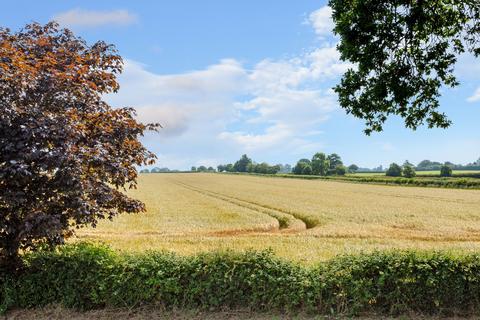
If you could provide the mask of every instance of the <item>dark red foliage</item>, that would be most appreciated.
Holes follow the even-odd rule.
[[[135,119],[135,111],[130,108],[114,109],[101,99],[104,94],[115,92],[120,88],[115,78],[122,70],[122,60],[113,46],[98,42],[91,46],[68,30],[58,28],[58,24],[50,23],[44,26],[35,23],[26,26],[24,30],[14,33],[7,29],[0,29],[0,262],[4,267],[15,265],[20,250],[36,249],[40,246],[61,244],[78,227],[88,225],[95,226],[99,219],[111,218],[122,212],[133,213],[144,211],[144,205],[139,201],[130,198],[123,192],[128,188],[135,188],[137,175],[136,165],[153,163],[155,156],[139,142],[139,137],[149,130],[155,130],[158,125],[138,123]]]

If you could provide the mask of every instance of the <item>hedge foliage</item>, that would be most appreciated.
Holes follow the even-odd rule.
[[[205,309],[210,310],[229,308],[326,314],[355,314],[369,312],[392,314],[411,312],[430,314],[480,314],[480,255],[453,257],[443,253],[387,252],[378,252],[365,255],[342,256],[313,267],[302,266],[276,258],[270,251],[238,253],[211,253],[188,257],[183,257],[167,253],[150,252],[140,255],[129,255],[116,253],[106,247],[82,243],[63,247],[54,252],[42,252],[25,255],[26,270],[16,276],[4,274],[1,278],[1,306],[3,312],[10,308],[26,308],[43,306],[54,303],[81,310],[108,307],[136,307],[141,305],[156,304],[168,307]]]
[[[358,183],[365,183],[387,185],[397,185],[408,186],[429,187],[451,188],[460,189],[480,189],[480,180],[476,174],[466,174],[461,177],[459,176],[445,178],[440,177],[424,176],[419,175],[414,178],[397,177],[377,176],[357,176],[353,175],[349,176],[326,176],[304,175],[282,174],[253,174],[247,173],[249,175],[283,178],[304,179],[311,180],[325,180],[344,181]],[[229,174],[237,174],[242,175],[246,173],[228,173]]]

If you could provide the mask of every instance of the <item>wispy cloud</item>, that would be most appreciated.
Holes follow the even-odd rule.
[[[79,8],[60,13],[54,16],[53,19],[65,27],[89,27],[112,26],[125,26],[137,22],[137,16],[125,10],[99,11],[77,9]]]
[[[473,95],[468,98],[467,101],[469,102],[473,102],[480,101],[480,86],[473,94]]]

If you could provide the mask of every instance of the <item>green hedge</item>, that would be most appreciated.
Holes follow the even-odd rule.
[[[238,308],[256,310],[299,312],[307,312],[319,314],[354,314],[368,312],[391,314],[414,312],[429,314],[480,314],[480,255],[453,257],[440,253],[390,252],[378,252],[366,255],[339,257],[314,267],[305,267],[276,258],[269,252],[223,253],[212,253],[189,257],[181,257],[173,254],[152,252],[140,255],[118,254],[105,247],[83,244],[65,246],[55,252],[41,252],[25,256],[26,269],[18,276],[6,275],[1,276],[1,302],[3,312],[10,308],[26,308],[43,306],[54,303],[70,308],[83,309],[110,307],[135,307],[148,304],[160,304],[167,307],[209,309]]]
[[[226,174],[243,175],[248,175],[270,177],[315,180],[325,180],[344,181],[358,183],[389,185],[416,186],[421,187],[437,187],[444,188],[467,189],[480,189],[480,179],[473,176],[461,178],[459,177],[436,177],[418,176],[414,178],[377,176],[357,176],[353,175],[347,176],[328,176],[306,175],[284,174],[266,174],[244,173],[228,173]]]

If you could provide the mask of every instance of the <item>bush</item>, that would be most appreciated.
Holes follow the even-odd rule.
[[[386,176],[396,177],[400,177],[402,174],[402,169],[398,164],[394,163],[392,163],[389,168],[388,168],[386,172]]]
[[[83,309],[110,307],[132,307],[150,304],[161,304],[168,307],[216,310],[227,308],[248,308],[252,310],[272,310],[295,312],[313,312],[319,314],[342,313],[352,314],[369,312],[395,314],[406,312],[446,314],[480,314],[480,255],[454,257],[441,253],[418,253],[405,251],[383,252],[354,256],[342,256],[314,267],[304,267],[274,257],[271,252],[221,253],[211,253],[188,257],[182,257],[167,253],[152,252],[139,255],[120,255],[105,247],[86,244],[77,244],[64,247],[54,252],[40,252],[24,256],[26,268],[22,274],[15,276],[4,273],[0,278],[0,300],[2,309],[38,307],[53,303],[72,308]]]
[[[452,169],[451,167],[447,165],[443,165],[440,170],[440,176],[443,177],[451,177],[452,175]]]

